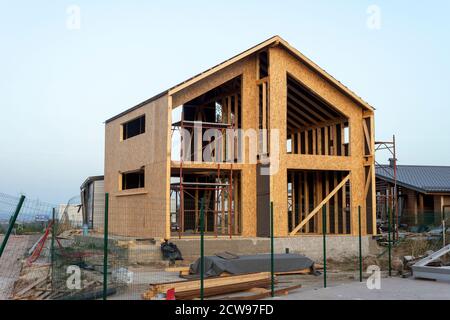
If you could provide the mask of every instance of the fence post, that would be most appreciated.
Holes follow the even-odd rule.
[[[201,200],[200,217],[200,296],[201,300],[204,300],[204,198],[203,196]]]
[[[324,274],[324,288],[328,287],[327,286],[327,267],[326,248],[326,234],[327,228],[326,211],[326,207],[324,206],[322,210],[322,221],[323,243],[323,264],[324,270],[323,268]]]
[[[391,231],[391,213],[389,208],[387,209],[388,217],[388,260],[389,276],[393,275],[392,274],[392,256],[391,258],[392,250]]]
[[[0,248],[0,257],[1,257],[3,253],[11,233],[13,229],[17,219],[19,213],[23,205],[25,198],[25,197],[26,196],[22,195],[16,207],[16,209],[12,218],[10,221],[10,223],[7,231],[4,237],[2,244]]]
[[[54,247],[55,233],[56,229],[55,227],[56,219],[55,208],[53,208],[52,211],[52,228],[51,249],[51,263],[52,267],[54,263]]]
[[[362,262],[362,238],[361,215],[361,206],[358,206],[358,220],[359,238],[359,278],[361,283],[363,280],[363,274],[362,267],[363,269]]]
[[[109,203],[109,193],[105,193],[105,204],[104,225],[104,252],[103,273],[103,300],[107,300],[107,295],[108,283],[107,285],[108,277],[107,273],[108,271],[108,225]]]
[[[274,228],[273,209],[273,202],[271,202],[270,207],[270,233],[271,253],[271,296],[273,297],[275,296],[274,281],[274,233]]]

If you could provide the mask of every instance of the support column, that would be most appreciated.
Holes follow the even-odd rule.
[[[288,210],[287,189],[287,172],[285,160],[287,135],[286,130],[287,90],[286,67],[283,63],[281,48],[275,47],[269,49],[269,115],[270,130],[278,130],[279,137],[277,141],[271,141],[270,145],[271,167],[272,172],[270,186],[271,200],[274,206],[274,236],[279,237],[288,236],[288,223],[287,214]]]

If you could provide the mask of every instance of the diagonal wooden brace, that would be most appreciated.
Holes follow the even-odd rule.
[[[349,181],[351,174],[348,174],[333,191],[331,191],[315,209],[310,213],[307,216],[290,234],[290,236],[295,236],[310,220],[312,218],[321,210],[324,205],[328,203],[331,198]]]

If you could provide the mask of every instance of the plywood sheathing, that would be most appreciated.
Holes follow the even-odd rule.
[[[167,126],[160,124],[169,122],[168,96],[163,96],[144,106],[108,123],[105,128],[105,190],[110,196],[109,206],[110,230],[111,234],[129,235],[141,237],[149,235],[162,238],[166,236],[166,224],[168,205],[168,189],[170,178],[168,169],[169,131]],[[145,180],[148,181],[143,189],[120,191],[120,173],[140,169],[143,165],[145,169]],[[120,142],[121,124],[140,116],[146,114],[146,133]]]

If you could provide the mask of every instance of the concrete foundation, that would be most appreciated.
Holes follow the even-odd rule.
[[[130,264],[168,264],[163,261],[159,242],[152,244],[149,242],[140,242],[130,238],[110,237],[108,246],[116,252],[120,252],[121,259],[123,259]],[[231,239],[227,237],[212,238],[206,237],[204,243],[205,255],[213,255],[217,253],[227,251],[239,255],[246,255],[270,253],[270,238],[251,238],[235,237]],[[299,253],[319,262],[323,259],[323,240],[322,236],[304,236],[298,237],[275,238],[274,243],[274,247],[275,253],[285,253],[287,248],[290,253]],[[359,250],[358,237],[348,236],[335,236],[331,235],[327,237],[327,258],[339,261],[343,259],[358,256]],[[191,237],[193,238],[171,239],[170,241],[176,244],[180,250],[184,259],[183,264],[187,264],[196,260],[200,255],[200,237]],[[362,248],[363,256],[373,253],[376,247],[376,241],[370,236],[366,236],[362,238]],[[100,247],[103,246],[103,239],[98,236],[76,236],[76,241],[80,243],[94,243]]]
[[[270,238],[242,238],[236,237],[232,239],[224,238],[206,238],[204,246],[205,251],[205,255],[213,255],[216,253],[226,251],[239,255],[270,253]],[[285,253],[287,248],[291,254],[296,253],[302,254],[316,261],[323,260],[323,236],[304,236],[302,237],[275,238],[274,243],[274,247],[275,253]],[[345,258],[357,256],[359,251],[358,237],[348,236],[333,236],[327,236],[327,258],[333,259],[338,261]],[[198,258],[200,251],[200,242],[199,238],[193,238],[189,239],[171,239],[171,241],[177,245],[186,260],[194,260]],[[362,238],[362,248],[363,256],[367,256],[376,245],[376,243],[371,236],[366,236]]]

